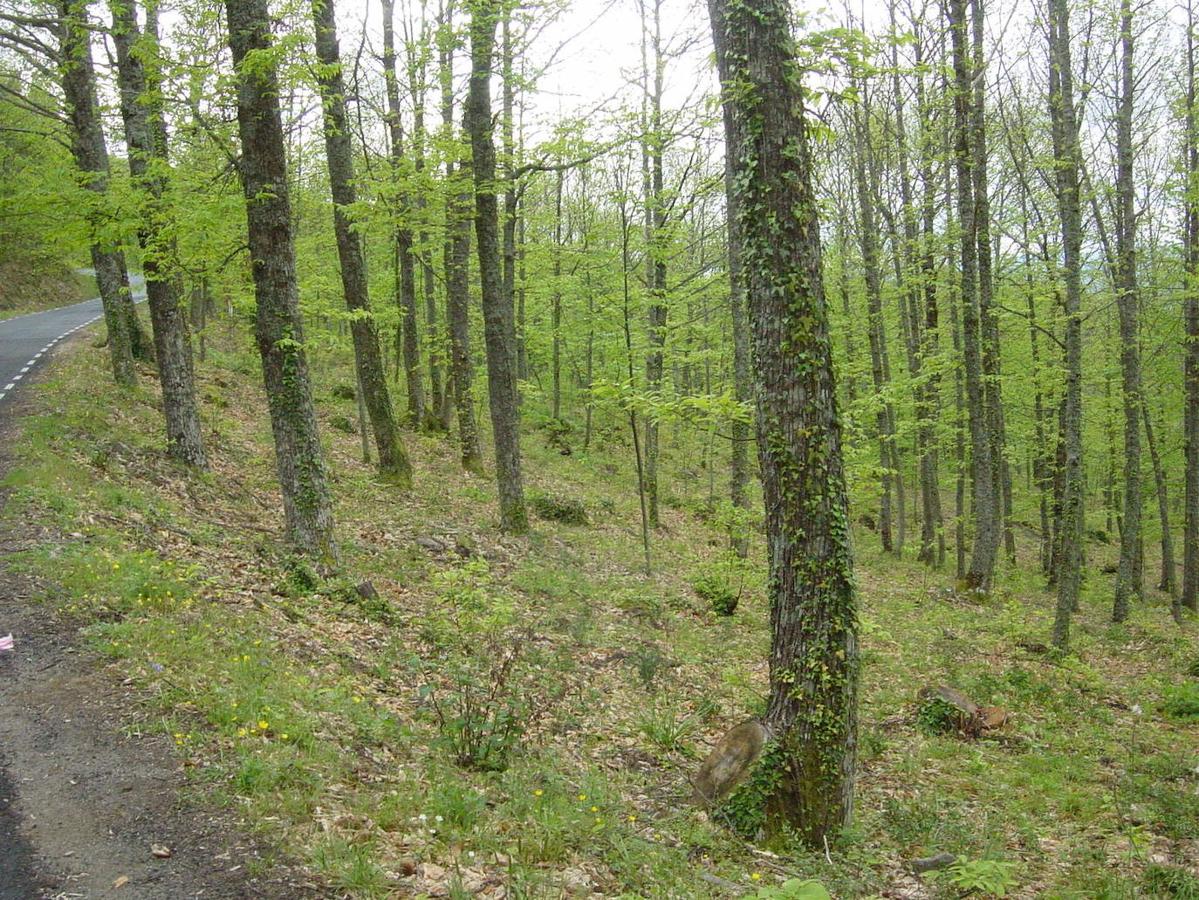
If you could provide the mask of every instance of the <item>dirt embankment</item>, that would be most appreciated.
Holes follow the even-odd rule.
[[[75,303],[90,296],[87,276],[81,276],[61,261],[27,256],[0,257],[0,318]]]

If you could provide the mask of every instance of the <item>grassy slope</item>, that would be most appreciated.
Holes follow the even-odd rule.
[[[146,722],[172,733],[200,791],[231,805],[336,888],[356,896],[467,895],[552,896],[591,889],[605,896],[725,896],[711,876],[752,889],[792,874],[821,878],[838,896],[961,896],[945,882],[906,875],[903,861],[941,851],[1010,863],[1011,890],[1020,896],[1136,896],[1199,895],[1199,673],[1194,621],[1180,633],[1158,600],[1117,628],[1106,623],[1108,579],[1092,577],[1076,629],[1076,655],[1060,662],[1019,645],[1046,639],[1052,602],[1033,576],[1007,571],[995,596],[978,602],[954,595],[946,575],[876,555],[872,534],[859,537],[864,670],[860,780],[854,829],[830,854],[766,853],[740,842],[688,805],[688,776],[716,737],[761,706],[768,639],[763,591],[751,576],[735,618],[716,618],[689,586],[724,540],[692,510],[670,507],[655,543],[656,573],[642,576],[631,466],[615,434],[595,442],[606,450],[563,457],[534,429],[525,438],[529,486],[586,501],[593,523],[581,528],[540,522],[528,540],[497,539],[494,483],[462,474],[443,438],[408,435],[418,482],[406,495],[374,482],[354,436],[325,428],[346,568],[377,586],[382,602],[358,602],[346,582],[314,582],[283,554],[267,419],[250,341],[227,334],[216,338],[202,373],[205,423],[214,462],[212,475],[193,478],[162,459],[152,379],[126,398],[108,384],[100,355],[78,348],[42,392],[40,412],[24,427],[7,518],[46,526],[47,546],[16,561],[44,576],[48,603],[88,624],[87,632],[120,676],[144,686]],[[439,740],[436,717],[419,689],[439,664],[429,633],[458,560],[455,543],[489,559],[490,582],[472,588],[511,601],[535,636],[543,690],[560,695],[527,730],[525,749],[503,773],[464,772]],[[976,742],[920,733],[912,708],[919,687],[944,681],[1013,711],[1013,723],[992,738]],[[330,388],[350,380],[344,360],[321,359],[317,394],[322,421],[356,414],[354,402],[333,399]],[[675,458],[676,489],[696,461]],[[433,553],[415,539],[441,537],[450,549]]]
[[[27,313],[74,303],[97,295],[94,277],[79,275],[61,262],[31,256],[16,256],[0,259],[0,320]]]

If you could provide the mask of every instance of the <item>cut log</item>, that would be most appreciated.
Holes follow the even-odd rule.
[[[693,800],[697,805],[710,806],[726,797],[743,780],[760,756],[763,748],[770,738],[770,731],[761,721],[754,719],[737,725],[724,736],[702,764],[693,782],[694,791]]]

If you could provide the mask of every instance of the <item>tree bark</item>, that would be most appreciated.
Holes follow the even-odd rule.
[[[85,186],[94,196],[87,213],[91,242],[90,249],[108,335],[109,354],[114,380],[120,385],[131,386],[137,381],[134,361],[135,316],[131,316],[132,304],[123,254],[109,241],[102,238],[108,215],[103,205],[107,196],[110,165],[97,99],[94,67],[92,62],[86,0],[57,0],[61,79],[66,109],[70,122],[72,154]]]
[[[1187,53],[1186,129],[1187,145],[1186,169],[1188,177],[1186,197],[1186,291],[1184,303],[1184,458],[1184,512],[1182,605],[1193,611],[1199,610],[1199,198],[1195,195],[1199,186],[1199,124],[1196,120],[1193,6],[1188,0]]]
[[[725,167],[727,253],[733,348],[733,366],[734,396],[739,403],[750,403],[753,398],[751,375],[749,324],[747,318],[744,273],[741,268],[742,253],[736,192],[734,179],[736,172],[732,154],[725,152]],[[731,425],[730,475],[730,501],[734,508],[747,511],[749,507],[748,488],[750,480],[748,452],[752,437],[749,423],[737,417]],[[738,534],[732,537],[732,549],[739,558],[747,558],[749,543],[748,534]],[[723,116],[726,135],[734,129],[731,104],[723,104]]]
[[[993,456],[992,421],[986,397],[982,356],[983,335],[980,308],[980,274],[990,272],[989,241],[985,243],[988,259],[980,260],[976,167],[977,151],[972,83],[976,75],[967,53],[967,23],[966,0],[950,0],[946,7],[951,33],[954,80],[954,149],[960,241],[962,336],[967,412],[970,436],[974,541],[966,582],[972,588],[985,591],[990,589],[1000,537],[1000,493]]]
[[[916,211],[908,163],[908,140],[898,50],[899,43],[894,1],[888,3],[892,34],[892,88],[894,96],[896,155],[898,160],[903,238],[897,258],[901,265],[900,318],[907,323],[907,356],[916,417],[916,441],[920,495],[921,539],[918,559],[931,566],[938,565],[937,537],[940,526],[940,506],[935,459],[935,405],[931,398],[932,382],[923,374],[926,347],[921,318],[922,293],[933,286],[921,282],[929,276],[918,263],[918,229]],[[936,321],[934,296],[934,326]]]
[[[854,156],[854,179],[859,209],[859,237],[867,299],[868,329],[872,380],[875,392],[876,420],[880,473],[879,516],[878,525],[883,551],[894,552],[892,512],[892,484],[894,453],[893,420],[889,402],[885,399],[888,383],[884,366],[885,338],[883,329],[881,279],[877,240],[877,223],[874,216],[873,198],[867,172],[868,137],[866,124],[855,114],[856,149]]]
[[[298,550],[329,566],[336,560],[332,508],[312,397],[299,308],[283,128],[278,104],[279,82],[271,54],[268,0],[228,0],[225,4],[230,47],[238,79],[238,119],[242,150],[239,168],[245,194],[250,257],[255,287],[256,309],[255,333],[261,359],[273,433],[288,536]]]
[[[466,128],[471,140],[475,194],[475,229],[481,282],[490,407],[495,452],[501,529],[509,533],[525,533],[528,529],[521,470],[518,397],[515,370],[515,326],[512,306],[504,297],[498,231],[499,221],[496,188],[496,157],[493,133],[490,83],[496,29],[503,5],[497,0],[472,0],[470,28],[472,64],[466,108]]]
[[[982,392],[987,434],[990,444],[991,481],[996,507],[995,516],[1007,554],[1014,562],[1016,551],[1011,523],[1011,492],[1010,469],[1005,456],[1005,417],[1002,399],[1001,364],[998,323],[994,301],[993,253],[989,188],[985,93],[986,89],[983,33],[984,17],[981,0],[971,0],[973,101],[971,111],[971,151],[973,155],[971,167],[975,207],[974,229],[976,234],[979,284],[978,291],[981,355],[983,378]]]
[[[770,837],[794,832],[810,847],[820,847],[851,818],[857,727],[857,617],[840,428],[823,283],[820,240],[798,66],[790,29],[790,6],[783,0],[759,0],[753,3],[708,0],[726,106],[731,108],[726,145],[734,160],[737,203],[757,387],[759,452],[767,524],[771,606],[770,698],[765,722],[772,737],[750,789],[763,798],[762,825]]]
[[[643,114],[643,191],[645,196],[646,280],[649,297],[647,319],[649,347],[646,358],[646,391],[652,398],[661,395],[664,371],[664,354],[668,308],[666,304],[667,267],[664,247],[666,218],[663,159],[665,138],[663,134],[661,109],[664,86],[664,63],[661,45],[661,0],[650,0],[653,5],[652,33],[647,23],[645,0],[640,0],[642,24],[643,103],[649,108]],[[660,524],[658,463],[660,446],[658,422],[652,413],[647,415],[644,427],[646,489],[651,526],[656,527]],[[645,43],[647,33],[651,37],[654,70],[651,78]]]
[[[471,220],[471,167],[468,153],[463,152],[456,169],[452,157],[446,160],[446,179],[445,228],[446,236],[443,254],[446,288],[446,303],[450,345],[450,374],[458,422],[460,462],[466,471],[482,475],[483,464],[475,415],[473,362],[470,345],[469,294],[469,275]],[[442,8],[438,26],[439,74],[443,127],[447,144],[454,136],[452,59],[455,39],[452,24],[454,6],[451,1]]]
[[[396,304],[401,316],[400,339],[407,390],[408,421],[414,428],[421,429],[424,419],[424,395],[421,371],[412,229],[409,221],[410,211],[408,198],[399,185],[403,156],[404,135],[401,116],[394,35],[394,0],[383,0],[383,64],[387,106],[386,121],[389,131],[393,185],[397,193],[393,200],[394,232],[394,262]],[[322,3],[331,3],[333,0],[314,0],[314,11]]]
[[[1155,437],[1154,429],[1148,405],[1142,393],[1141,400],[1141,409],[1144,422],[1147,448],[1150,456],[1155,483],[1161,531],[1161,573],[1157,588],[1171,596],[1174,618],[1179,621],[1181,613],[1181,605],[1176,594],[1175,575],[1175,563],[1169,511],[1168,485]]]
[[[1068,649],[1070,620],[1078,602],[1081,578],[1084,520],[1081,369],[1082,365],[1081,304],[1081,251],[1080,156],[1074,103],[1069,21],[1069,0],[1049,0],[1050,82],[1049,98],[1058,202],[1062,233],[1065,289],[1065,391],[1062,405],[1063,491],[1057,579],[1058,593],[1053,635],[1053,644],[1061,650]]]
[[[1130,0],[1121,0],[1121,93],[1117,119],[1117,169],[1116,178],[1117,210],[1116,243],[1121,352],[1122,396],[1124,419],[1124,496],[1120,552],[1113,608],[1113,621],[1122,622],[1128,617],[1131,600],[1141,597],[1143,575],[1141,563],[1141,401],[1138,308],[1140,300],[1137,287],[1135,197],[1132,121],[1134,106],[1132,12]]]
[[[358,379],[374,436],[380,473],[404,486],[411,485],[412,469],[395,422],[376,325],[370,309],[369,293],[360,234],[352,228],[349,211],[357,201],[352,149],[345,105],[345,94],[335,22],[334,0],[313,0],[312,8],[317,56],[321,64],[317,79],[322,101],[325,143],[333,205],[334,225],[344,298],[352,317],[350,323]]]
[[[562,396],[561,381],[562,315],[562,265],[563,231],[562,209],[563,205],[564,171],[560,169],[556,174],[553,262],[552,266],[553,290],[551,298],[552,378],[551,415],[555,421],[561,421],[561,404]]]
[[[174,272],[170,271],[171,225],[164,200],[169,166],[166,125],[162,107],[161,80],[157,60],[157,33],[154,0],[147,7],[147,33],[143,36],[139,30],[134,0],[112,0],[113,38],[116,50],[121,113],[124,125],[131,178],[140,195],[138,238],[141,248],[166,425],[168,454],[186,465],[202,469],[207,467],[195,386],[189,325]]]

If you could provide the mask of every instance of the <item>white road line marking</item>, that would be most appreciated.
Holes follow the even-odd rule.
[[[15,382],[11,382],[5,386],[4,391],[6,392],[12,390],[15,386]]]

